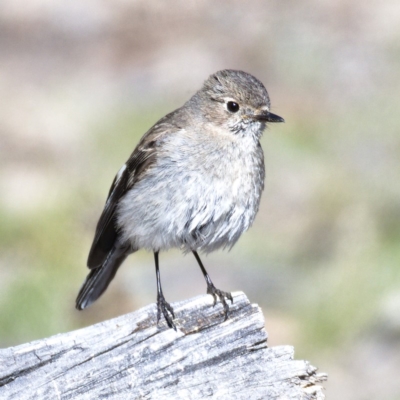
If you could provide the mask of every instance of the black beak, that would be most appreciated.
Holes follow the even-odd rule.
[[[281,122],[285,122],[285,120],[281,117],[275,114],[271,113],[267,111],[262,112],[264,113],[254,115],[254,119],[258,120],[259,121],[269,122],[276,123]]]

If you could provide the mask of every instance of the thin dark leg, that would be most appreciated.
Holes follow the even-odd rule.
[[[159,266],[158,252],[154,252],[155,265],[156,269],[157,287],[157,325],[161,317],[161,313],[163,314],[168,326],[176,331],[176,327],[173,321],[175,317],[173,310],[169,303],[165,299],[162,291],[160,275]]]
[[[224,308],[225,316],[225,321],[228,317],[229,307],[226,300],[227,299],[231,300],[231,304],[233,304],[233,299],[231,293],[222,291],[216,288],[213,283],[203,264],[202,263],[200,258],[196,251],[192,251],[200,267],[206,281],[207,285],[207,293],[212,295],[214,299],[214,307],[216,303],[218,297],[221,302]]]

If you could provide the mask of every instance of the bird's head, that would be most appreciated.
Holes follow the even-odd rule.
[[[211,122],[228,129],[235,133],[241,134],[245,134],[250,131],[261,134],[265,127],[266,123],[277,122],[284,122],[284,119],[277,115],[270,112],[270,100],[267,91],[262,83],[253,76],[242,71],[230,70],[222,70],[212,75],[205,81],[203,87],[195,94],[196,101],[204,118]]]

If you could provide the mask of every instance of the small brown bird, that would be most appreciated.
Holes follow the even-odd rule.
[[[207,292],[223,303],[226,318],[229,310],[227,299],[233,301],[230,293],[219,290],[213,284],[198,255],[198,251],[210,252],[219,248],[232,247],[243,233],[251,226],[257,213],[264,184],[264,159],[260,138],[268,122],[285,122],[282,118],[270,112],[270,101],[267,91],[261,82],[248,73],[232,70],[222,70],[210,76],[199,91],[180,108],[162,118],[145,134],[127,161],[118,172],[112,184],[105,207],[98,223],[87,264],[91,270],[79,293],[76,302],[77,309],[84,309],[101,296],[128,255],[142,248],[152,251],[156,261],[158,322],[162,313],[169,327],[175,328],[173,309],[165,299],[162,291],[158,258],[159,252],[175,247],[194,254],[207,283]]]

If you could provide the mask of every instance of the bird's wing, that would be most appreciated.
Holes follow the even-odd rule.
[[[179,128],[171,125],[168,121],[172,115],[169,114],[152,127],[143,137],[124,166],[119,171],[115,177],[110,189],[105,206],[97,225],[94,239],[89,254],[87,264],[90,269],[99,267],[105,260],[114,245],[118,235],[116,224],[116,209],[119,201],[127,191],[133,187],[135,183],[141,179],[151,164],[156,161],[157,147],[164,136],[175,132]]]

